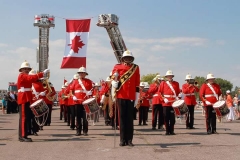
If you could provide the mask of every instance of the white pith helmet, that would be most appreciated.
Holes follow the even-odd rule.
[[[29,72],[29,75],[36,75],[37,72],[33,69]]]
[[[73,79],[79,79],[79,74],[74,74]]]
[[[215,79],[214,75],[210,73],[207,75],[207,76],[206,80],[213,79]]]
[[[158,74],[157,73],[156,78],[160,80],[161,78],[160,74]]]
[[[150,88],[149,87],[149,84],[147,84],[143,87],[146,89]]]
[[[69,84],[69,82],[65,82],[64,86],[67,87]]]
[[[21,69],[26,68],[33,69],[29,66],[31,65],[26,61],[24,61],[21,65],[20,70],[19,68],[19,72],[21,72]]]
[[[187,74],[185,80],[188,80],[193,79],[191,74]]]
[[[65,87],[63,84],[61,88],[64,89]]]
[[[95,82],[94,87],[100,87],[100,84],[96,83]]]
[[[152,82],[155,82],[157,79],[155,76],[152,80]]]
[[[174,76],[173,72],[171,71],[173,70],[168,70],[166,73],[165,77],[168,76]]]
[[[111,81],[110,77],[107,77],[106,79],[106,83],[107,82]]]
[[[230,93],[230,90],[227,90],[226,93]]]
[[[124,52],[121,58],[121,59],[125,57],[132,57],[133,58],[132,62],[133,60],[134,62],[134,57],[131,51],[128,50],[124,51]]]
[[[85,75],[89,75],[88,74],[85,67],[84,68],[83,66],[79,68],[78,73],[82,72],[87,74]]]
[[[144,83],[145,82],[140,82],[140,85],[138,86],[143,87],[145,86]]]

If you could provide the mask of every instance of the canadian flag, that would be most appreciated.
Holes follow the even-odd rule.
[[[79,20],[66,20],[66,42],[64,56],[62,61],[61,68],[79,68],[83,66],[86,67],[86,56],[88,39],[89,35],[90,25],[91,19],[83,19]]]

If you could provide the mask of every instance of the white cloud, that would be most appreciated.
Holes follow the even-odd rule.
[[[159,45],[155,45],[151,47],[151,50],[154,51],[169,51],[174,49],[176,47],[172,46],[167,46]]]
[[[8,47],[9,45],[8,44],[0,43],[0,47]]]
[[[126,41],[130,43],[137,44],[152,44],[156,43],[163,44],[169,44],[174,45],[183,44],[193,46],[198,46],[206,44],[207,40],[207,39],[196,37],[177,37],[167,38],[153,39],[135,38],[131,38],[127,37]]]
[[[219,45],[225,45],[227,43],[223,40],[216,40],[216,44]]]

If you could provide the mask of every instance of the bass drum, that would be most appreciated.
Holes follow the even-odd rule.
[[[188,112],[188,108],[184,101],[185,100],[179,100],[175,101],[172,105],[172,106],[176,116],[180,116],[186,114]]]

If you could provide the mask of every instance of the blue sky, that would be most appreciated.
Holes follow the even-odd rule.
[[[132,51],[135,57],[135,63],[140,65],[141,75],[152,73],[159,73],[164,76],[168,69],[171,69],[175,75],[174,79],[183,84],[186,73],[190,73],[194,76],[205,76],[210,72],[216,76],[230,81],[236,86],[240,86],[240,76],[238,73],[240,69],[239,56],[240,28],[239,9],[240,1],[234,0],[170,0],[166,1],[160,0],[129,0],[113,1],[109,0],[95,1],[90,1],[71,0],[67,1],[45,0],[34,1],[30,0],[12,1],[0,0],[0,13],[1,17],[0,34],[0,60],[1,66],[0,89],[6,89],[8,81],[16,81],[18,74],[18,69],[24,60],[29,61],[32,67],[36,69],[36,55],[35,50],[38,44],[38,28],[33,27],[33,17],[37,14],[47,13],[56,16],[55,21],[56,27],[50,29],[50,58],[51,80],[57,89],[62,85],[63,77],[70,80],[77,69],[71,69],[59,70],[64,52],[65,38],[65,20],[58,17],[69,18],[83,18],[92,17],[87,56],[87,69],[89,73],[89,78],[95,81],[106,78],[115,63],[117,62],[109,43],[109,38],[105,29],[96,26],[97,18],[98,14],[112,13],[119,16],[119,27],[124,40],[128,49]]]

